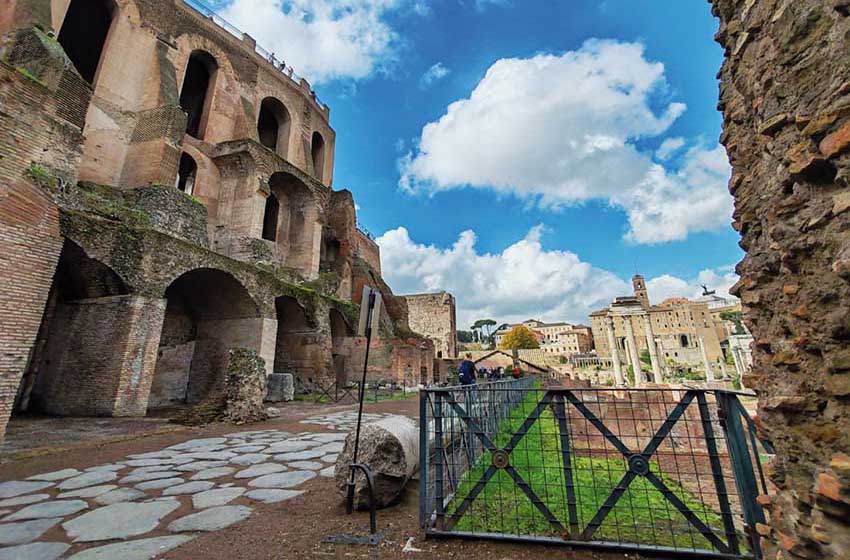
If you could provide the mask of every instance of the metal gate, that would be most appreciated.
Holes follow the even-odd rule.
[[[772,449],[758,440],[753,423],[735,392],[698,389],[586,389],[541,388],[535,377],[473,386],[425,389],[420,392],[420,519],[426,534],[532,541],[625,550],[723,558],[762,558],[752,528],[766,520],[755,498],[767,490],[760,459]]]

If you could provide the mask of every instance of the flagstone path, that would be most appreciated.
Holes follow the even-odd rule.
[[[302,494],[297,487],[319,475],[332,477],[337,456],[342,449],[346,433],[291,433],[278,430],[239,431],[222,437],[195,439],[152,452],[130,455],[118,462],[91,467],[82,471],[71,468],[35,475],[26,479],[0,482],[0,560],[115,560],[145,560],[184,544],[202,532],[217,531],[250,517],[253,503],[278,503]],[[304,422],[347,433],[356,419],[356,412],[345,412],[308,418]],[[364,415],[365,421],[374,421],[384,415]],[[178,510],[190,512],[175,518],[172,514]]]

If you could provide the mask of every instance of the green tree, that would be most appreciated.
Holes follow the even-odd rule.
[[[470,343],[475,342],[473,332],[469,331],[460,330],[456,332],[458,337],[458,342],[463,343]]]
[[[491,342],[493,331],[493,327],[497,324],[495,320],[489,319],[479,319],[473,324],[471,328],[475,331],[479,331],[482,335],[482,342],[486,341]]]
[[[539,344],[536,338],[528,328],[520,325],[513,328],[502,340],[500,348],[508,350],[519,349],[535,349],[539,348]]]
[[[742,311],[724,311],[720,313],[720,318],[726,321],[733,322],[735,326],[735,334],[737,335],[746,334],[746,331],[743,326],[742,321]]]
[[[651,359],[650,354],[648,349],[642,349],[640,352],[639,358],[641,362],[647,365],[651,365]]]

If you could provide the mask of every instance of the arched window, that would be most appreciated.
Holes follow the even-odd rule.
[[[681,347],[688,347],[689,343],[687,335],[682,334],[681,336],[680,334],[680,343]]]
[[[195,138],[203,138],[206,120],[210,105],[217,67],[215,60],[211,55],[203,51],[193,51],[190,56],[187,66],[180,97],[180,106],[188,115],[186,132]]]
[[[272,97],[268,97],[263,100],[261,104],[258,122],[258,134],[260,143],[282,156],[286,156],[288,152],[288,143],[290,131],[290,117],[288,112],[284,105],[278,100]]]
[[[266,198],[263,223],[262,238],[271,241],[276,241],[277,237],[278,221],[280,206],[279,202],[276,196],[272,193]]]
[[[90,84],[94,84],[102,53],[112,21],[114,10],[113,4],[107,0],[72,0],[69,6],[59,34],[58,41],[81,76]]]
[[[324,140],[322,136],[319,132],[314,132],[312,137],[311,148],[311,152],[315,178],[322,182],[324,159]]]
[[[185,152],[181,154],[176,185],[177,189],[185,192],[192,195],[197,173],[197,165],[194,159]]]

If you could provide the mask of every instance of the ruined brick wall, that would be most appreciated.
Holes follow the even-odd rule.
[[[374,382],[394,382],[400,385],[412,386],[431,383],[434,378],[434,361],[435,352],[433,343],[429,340],[415,339],[395,339],[373,338],[371,342],[367,372],[367,379]],[[344,351],[349,358],[348,381],[360,379],[365,358],[366,337],[350,337],[343,340]]]
[[[407,302],[410,328],[415,332],[425,336],[433,340],[439,357],[451,358],[457,356],[457,334],[455,298],[446,291],[432,294],[419,294],[402,296]]]
[[[51,334],[44,355],[44,363],[31,399],[37,407],[51,414],[76,415],[136,416],[145,415],[165,304],[164,300],[154,300],[132,296],[109,296],[59,304],[51,322]]]
[[[357,229],[355,233],[354,252],[357,256],[363,260],[373,269],[379,274],[381,273],[380,250],[377,244],[361,230]]]
[[[4,436],[7,421],[11,412],[21,377],[28,366],[62,244],[59,228],[59,213],[48,191],[40,186],[27,172],[35,163],[48,173],[39,179],[55,187],[59,179],[69,182],[76,180],[76,169],[80,156],[80,129],[57,115],[60,104],[55,94],[46,84],[0,63],[0,136],[3,140],[0,170],[0,292],[0,378],[0,440]]]
[[[772,529],[760,528],[769,543],[767,558],[847,558],[850,545],[850,305],[850,152],[850,4],[847,0],[713,0],[714,12],[721,22],[717,39],[725,50],[726,59],[721,70],[720,107],[724,115],[723,141],[734,169],[729,188],[735,197],[735,224],[747,254],[738,267],[741,279],[736,289],[743,301],[745,320],[754,337],[754,374],[744,382],[759,393],[759,421],[778,451],[771,467],[771,479],[779,491],[763,501],[768,507]]]

